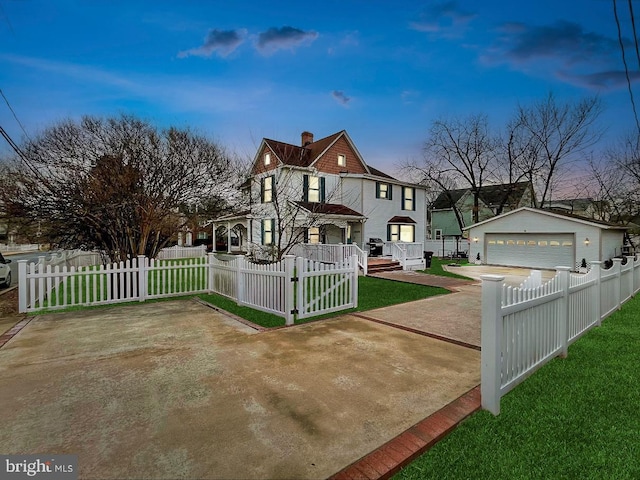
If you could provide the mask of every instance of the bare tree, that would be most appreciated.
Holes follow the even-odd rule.
[[[515,115],[509,126],[509,139],[507,146],[509,171],[527,177],[539,190],[539,205],[542,209],[550,199],[554,188],[569,164],[582,159],[589,149],[601,138],[601,131],[596,128],[595,123],[602,109],[600,100],[596,97],[588,97],[575,102],[559,102],[551,92],[546,98],[529,106],[519,106]]]
[[[220,146],[201,135],[172,127],[161,131],[146,121],[124,115],[117,118],[84,117],[78,122],[68,120],[50,127],[23,147],[22,158],[17,159],[11,172],[14,197],[3,196],[4,202],[31,222],[37,222],[49,241],[63,248],[86,247],[100,249],[112,262],[143,254],[154,258],[188,219],[179,212],[180,205],[202,203],[213,197],[223,197],[230,192],[234,173],[234,166]]]
[[[432,124],[424,151],[424,161],[407,167],[413,171],[413,177],[421,176],[421,183],[437,185],[444,193],[449,192],[453,188],[469,188],[473,196],[473,223],[479,222],[479,197],[481,188],[492,175],[498,147],[497,139],[490,132],[488,121],[486,115],[474,115],[464,119],[444,120],[437,120]],[[463,216],[455,206],[455,202],[451,198],[455,214],[461,229],[465,226]]]

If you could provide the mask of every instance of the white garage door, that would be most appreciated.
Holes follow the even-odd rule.
[[[496,265],[519,266],[533,268],[548,268],[552,269],[557,266],[567,266],[573,269],[575,265],[574,234],[535,234],[486,234],[486,263]]]

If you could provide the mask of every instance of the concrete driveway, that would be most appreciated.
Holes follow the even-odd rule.
[[[518,286],[529,276],[532,269],[528,268],[510,267],[483,265],[466,265],[464,266],[447,266],[444,268],[448,271],[472,278],[480,282],[480,275],[490,274],[506,276],[504,282],[510,286]],[[557,273],[553,270],[540,270],[543,282],[553,278]]]
[[[78,454],[80,478],[327,478],[407,429],[480,383],[480,352],[349,315],[290,328],[259,333],[195,301],[172,301],[38,316],[0,349],[0,450],[4,453],[59,453]]]

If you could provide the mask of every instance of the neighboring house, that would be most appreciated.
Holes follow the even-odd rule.
[[[551,200],[544,205],[544,208],[554,211],[582,216],[588,218],[599,220],[609,220],[612,213],[612,209],[610,203],[605,200],[595,200],[591,198],[577,198],[575,199]]]
[[[463,228],[473,223],[474,195],[470,188],[453,190],[445,191],[438,196],[431,207],[431,240],[440,240],[444,238],[461,237]],[[479,192],[479,203],[478,220],[482,221],[524,206],[535,207],[535,195],[531,182],[519,182],[510,184],[487,185],[482,187]]]
[[[300,146],[264,138],[255,155],[250,175],[242,187],[248,199],[249,208],[244,211],[218,218],[214,222],[219,231],[223,230],[232,242],[226,241],[228,251],[237,250],[261,255],[279,256],[298,243],[356,244],[365,251],[370,238],[378,238],[388,242],[422,242],[425,237],[425,187],[398,180],[368,165],[345,130],[315,141],[310,132],[303,132]]]
[[[552,269],[558,266],[566,266],[576,269],[584,258],[587,263],[594,261],[604,261],[624,253],[624,234],[628,227],[574,215],[546,210],[523,207],[467,227],[470,246],[469,257],[472,262],[479,256],[482,264]]]

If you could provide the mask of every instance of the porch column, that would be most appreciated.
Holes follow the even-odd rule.
[[[231,253],[231,231],[230,222],[227,222],[227,253]]]

